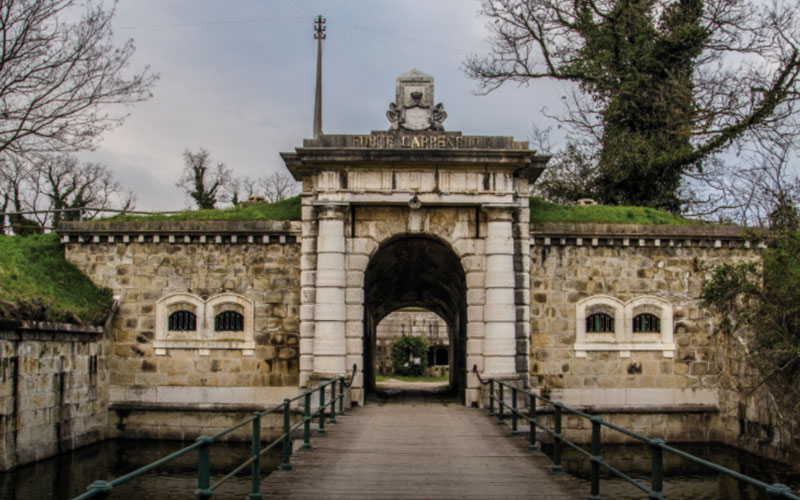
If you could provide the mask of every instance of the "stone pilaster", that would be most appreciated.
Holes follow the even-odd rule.
[[[314,316],[315,326],[313,348],[313,378],[325,378],[342,375],[346,372],[346,357],[347,351],[345,329],[347,318],[347,312],[345,296],[346,280],[345,251],[345,220],[346,205],[332,204],[326,204],[317,206],[318,214],[317,257]]]
[[[513,251],[512,212],[515,207],[486,207],[487,219],[487,232],[485,254],[485,287],[486,295],[484,311],[485,330],[484,347],[484,374],[495,376],[513,376],[516,372],[516,335],[515,331],[516,317],[514,292],[515,288],[514,258]]]

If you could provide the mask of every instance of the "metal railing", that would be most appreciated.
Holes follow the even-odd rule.
[[[283,445],[283,456],[280,470],[287,471],[292,470],[291,460],[292,450],[291,435],[297,429],[303,426],[303,442],[302,449],[308,450],[312,448],[310,441],[312,420],[318,418],[318,434],[326,434],[325,422],[336,423],[337,401],[339,406],[338,415],[344,415],[344,389],[351,385],[357,369],[356,364],[347,382],[343,376],[326,382],[291,399],[284,399],[283,403],[262,412],[256,412],[249,418],[212,436],[202,435],[192,444],[134,471],[110,481],[98,480],[89,485],[86,492],[72,499],[81,500],[93,498],[106,499],[112,494],[115,488],[195,450],[198,452],[198,465],[197,488],[194,495],[197,500],[211,499],[214,492],[227,481],[249,466],[251,467],[251,490],[248,499],[260,499],[261,465],[261,456],[281,444]],[[253,456],[211,485],[210,460],[211,445],[225,435],[248,425],[252,424],[251,439]],[[273,441],[262,448],[261,437],[261,418],[279,412],[283,413],[283,433]],[[291,425],[291,405],[303,399],[303,419],[295,425]],[[319,392],[319,406],[316,412],[311,413],[312,397],[315,392]],[[326,402],[326,392],[330,392],[330,397]]]
[[[663,491],[663,453],[668,452],[712,470],[729,476],[765,491],[769,498],[800,500],[800,496],[794,495],[789,487],[780,483],[770,484],[702,459],[668,445],[662,439],[656,438],[651,439],[605,421],[599,417],[571,408],[530,391],[526,391],[502,381],[491,378],[484,382],[474,365],[473,372],[481,383],[489,386],[489,416],[496,417],[498,425],[504,425],[507,415],[511,420],[511,435],[519,435],[518,422],[520,418],[530,423],[528,451],[538,451],[536,440],[536,428],[540,429],[553,437],[553,466],[550,473],[563,475],[562,454],[565,445],[588,457],[591,463],[591,475],[590,500],[600,500],[600,470],[601,466],[643,492],[649,499],[662,500],[666,498]],[[637,481],[602,459],[602,427],[605,427],[647,444],[651,452],[651,481],[649,487]],[[562,419],[564,412],[590,420],[592,427],[590,450],[586,450],[564,437],[562,431]],[[537,400],[553,407],[553,429],[549,429],[537,420]],[[529,410],[527,416],[518,409],[518,398],[520,393],[528,397]],[[511,404],[506,403],[505,389],[511,390]]]

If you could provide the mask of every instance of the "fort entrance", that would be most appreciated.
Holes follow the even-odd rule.
[[[365,390],[374,387],[375,332],[380,319],[403,306],[420,306],[437,313],[446,321],[449,330],[451,383],[467,405],[479,401],[478,381],[469,372],[474,365],[483,375],[528,381],[530,332],[530,289],[528,185],[542,172],[547,159],[511,137],[471,136],[444,130],[445,106],[435,103],[433,78],[413,69],[397,79],[395,100],[388,108],[389,130],[360,135],[317,134],[291,153],[282,154],[288,168],[302,185],[302,233],[300,331],[300,386],[307,387],[346,373],[355,364],[358,371],[353,387],[352,400],[363,403]]]
[[[449,346],[449,371],[451,387],[457,390],[463,401],[466,384],[466,281],[464,271],[459,258],[448,245],[429,235],[416,236],[403,235],[392,239],[382,245],[371,258],[364,277],[365,302],[364,337],[364,385],[366,389],[375,389],[375,357],[377,325],[390,313],[401,308],[412,306],[421,307],[434,312],[447,323]]]

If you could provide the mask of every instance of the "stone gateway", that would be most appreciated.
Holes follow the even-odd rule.
[[[718,264],[759,258],[759,250],[735,227],[531,223],[529,191],[549,159],[510,137],[465,135],[444,129],[444,105],[435,103],[433,78],[415,70],[398,77],[386,129],[354,135],[318,134],[293,151],[280,154],[291,174],[302,183],[301,221],[69,222],[59,229],[69,259],[120,299],[120,308],[105,336],[108,372],[108,436],[189,438],[226,427],[247,412],[275,404],[327,379],[357,371],[348,398],[358,405],[375,386],[379,322],[395,311],[420,307],[437,314],[446,328],[447,372],[464,405],[485,405],[487,395],[472,370],[595,412],[624,428],[673,441],[721,441],[779,458],[791,454],[791,438],[774,429],[763,435],[771,416],[756,394],[742,398],[731,383],[739,375],[725,339],[714,335],[715,319],[699,307],[698,295],[710,267]],[[567,422],[565,432],[571,438],[588,438],[588,430]]]

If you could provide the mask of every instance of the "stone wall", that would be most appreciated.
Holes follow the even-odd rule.
[[[100,286],[109,287],[121,302],[112,326],[112,346],[110,356],[110,400],[113,411],[127,413],[129,423],[139,421],[130,412],[175,412],[201,410],[202,417],[210,420],[219,417],[212,412],[239,412],[265,408],[297,394],[298,377],[299,289],[300,266],[296,224],[288,221],[255,221],[247,222],[197,221],[165,223],[157,222],[66,224],[60,230],[68,258]],[[215,332],[214,320],[220,301],[244,315],[243,332]],[[166,320],[173,309],[196,308],[197,331],[171,331]],[[112,435],[146,437],[135,425],[111,425]],[[154,430],[151,437],[182,437]]]
[[[714,318],[700,307],[698,298],[703,284],[710,276],[710,269],[719,264],[759,258],[760,251],[738,234],[738,228],[540,224],[533,227],[531,253],[531,384],[533,388],[566,404],[598,413],[616,424],[652,436],[658,436],[673,441],[723,441],[719,411],[727,412],[720,391],[720,377],[728,367],[715,335]],[[627,338],[618,338],[632,320],[626,309],[642,297],[648,298],[642,307],[660,306],[656,311],[662,314],[662,326],[671,330],[664,338],[628,332]],[[608,304],[608,312],[617,315],[617,338],[612,334],[586,333],[583,323],[593,299]],[[589,439],[591,426],[571,418],[564,423],[575,438]]]
[[[108,425],[109,379],[108,348],[109,343],[99,328],[47,323],[23,323],[19,325],[0,326],[0,353],[2,357],[0,368],[0,470],[8,470],[20,465],[36,461],[101,440],[106,437]]]

